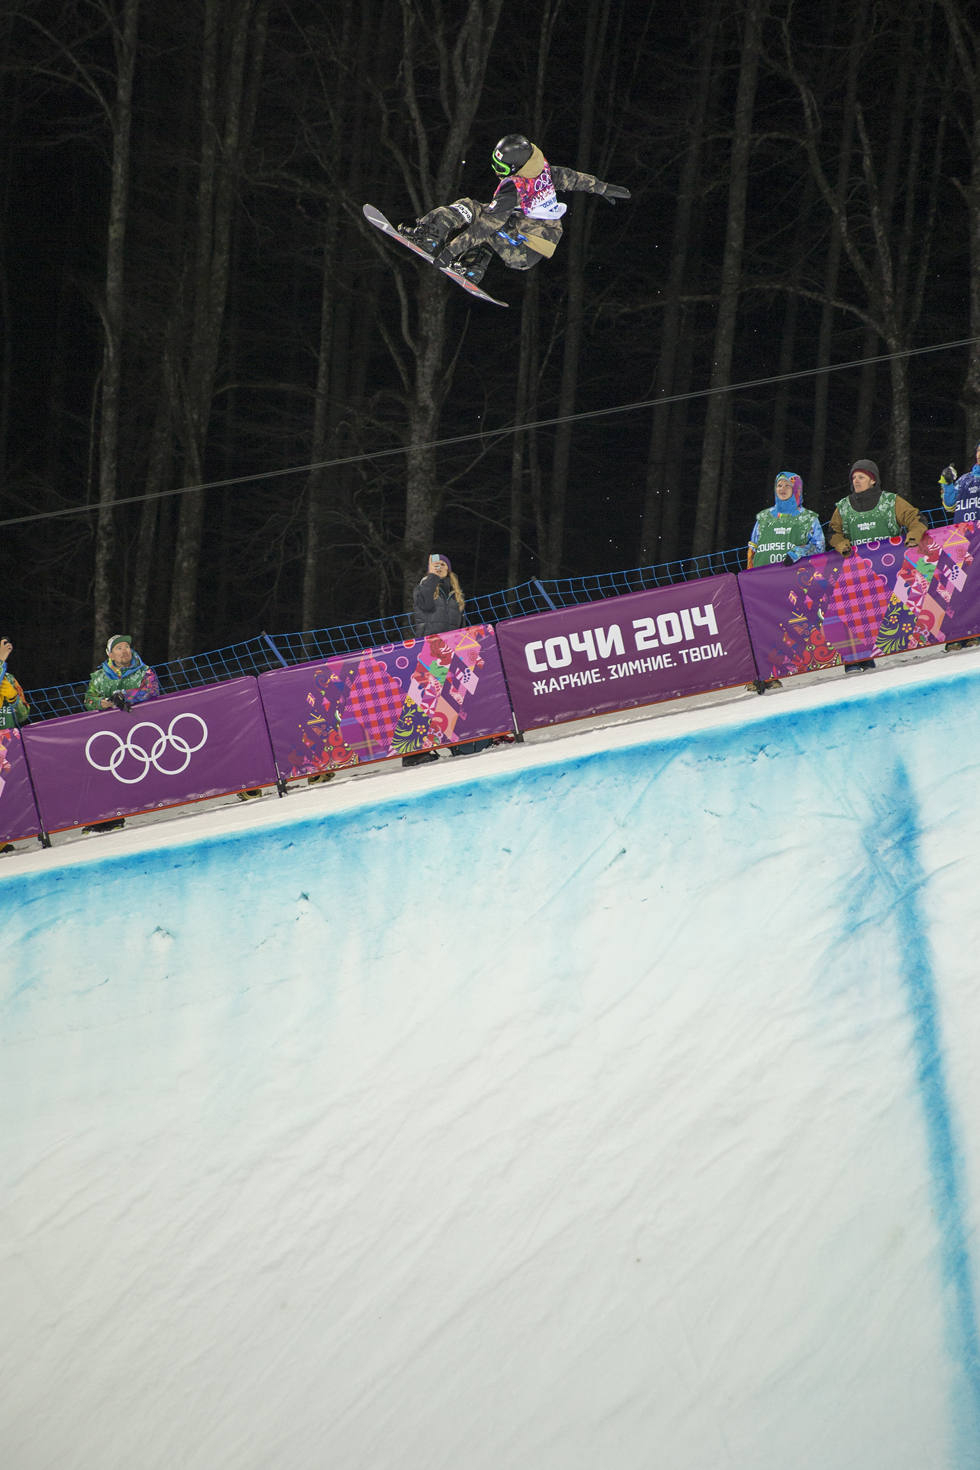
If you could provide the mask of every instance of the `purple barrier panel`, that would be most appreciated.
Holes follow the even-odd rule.
[[[19,729],[0,729],[0,843],[15,842],[21,839],[40,835],[41,826],[24,751],[22,733]]]
[[[256,678],[247,677],[139,704],[130,715],[116,710],[58,718],[25,730],[25,744],[44,828],[50,832],[276,783],[276,774]]]
[[[835,665],[963,639],[980,633],[980,561],[974,566],[980,523],[962,523],[931,531],[918,548],[906,547],[902,537],[861,544],[845,558],[835,553],[812,556],[790,566],[771,566],[739,574],[739,587],[761,676],[782,678]]]
[[[521,729],[531,729],[604,712],[644,705],[755,680],[757,676],[734,573],[516,619],[497,626],[497,634],[515,713]]]
[[[513,719],[493,627],[479,625],[260,675],[259,685],[279,773],[284,780],[411,754],[442,745],[453,745],[513,732]]]

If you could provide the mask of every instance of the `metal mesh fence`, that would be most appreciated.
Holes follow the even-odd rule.
[[[318,630],[271,635],[262,633],[245,641],[183,659],[154,665],[163,693],[173,693],[246,675],[258,675],[272,669],[349,654],[413,637],[411,621],[405,613]],[[632,570],[543,581],[534,579],[516,587],[481,595],[467,602],[465,622],[495,624],[508,619],[745,569],[745,546]],[[88,680],[83,680],[26,692],[33,721],[81,712]],[[950,519],[942,509],[921,512],[929,526],[945,526]]]

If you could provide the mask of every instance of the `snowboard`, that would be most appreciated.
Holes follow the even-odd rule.
[[[389,237],[397,241],[430,264],[435,264],[432,256],[427,252],[404,237],[395,229],[381,212],[369,204],[364,204],[363,211],[365,218]],[[471,295],[501,307],[508,307],[508,303],[499,301],[449,268],[437,267],[443,274],[456,282]]]

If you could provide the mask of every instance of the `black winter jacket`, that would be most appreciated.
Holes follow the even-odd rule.
[[[416,635],[423,636],[453,631],[461,626],[462,614],[455,597],[451,595],[451,584],[448,577],[441,579],[431,572],[424,577],[413,593],[413,619]]]

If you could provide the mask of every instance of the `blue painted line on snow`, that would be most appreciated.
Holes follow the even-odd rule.
[[[897,763],[891,785],[888,830],[883,834],[880,811],[874,817],[866,839],[870,857],[887,870],[896,890],[891,897],[902,958],[902,979],[913,1029],[913,1045],[918,1086],[924,1114],[934,1206],[940,1237],[950,1348],[960,1370],[965,1403],[959,1403],[956,1417],[963,1441],[962,1465],[980,1466],[980,1353],[975,1286],[969,1247],[968,1210],[961,1148],[958,1144],[948,1081],[946,1077],[936,979],[922,898],[926,878],[918,854],[919,826],[918,809],[904,764]]]

